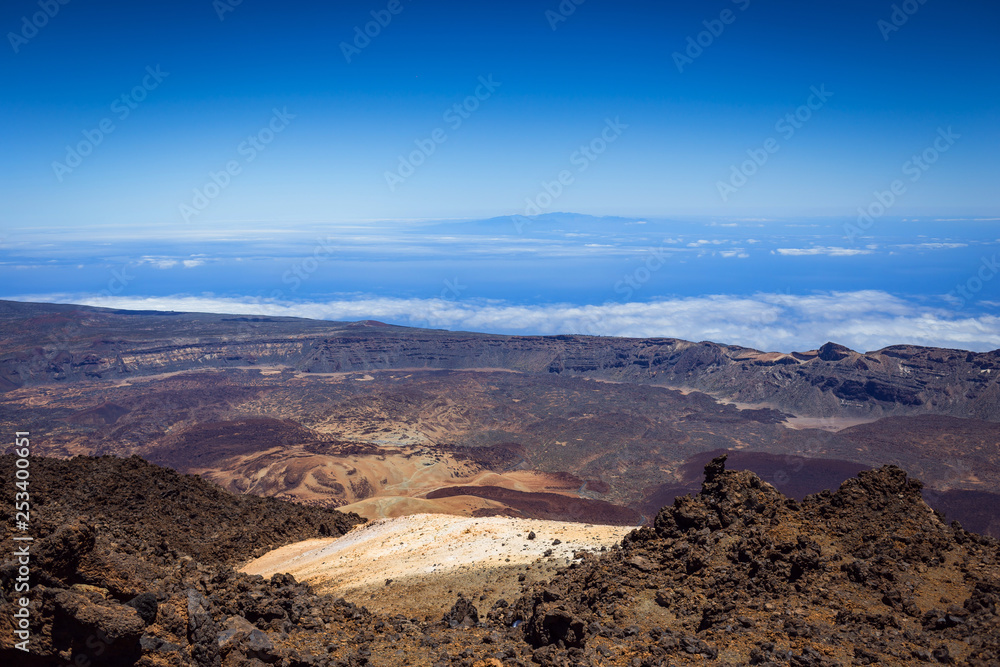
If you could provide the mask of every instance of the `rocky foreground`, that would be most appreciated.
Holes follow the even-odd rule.
[[[836,493],[823,492],[796,503],[747,471],[725,471],[724,456],[707,465],[703,490],[659,511],[654,526],[635,530],[617,547],[599,555],[587,554],[546,581],[527,584],[516,598],[477,610],[477,591],[464,591],[444,618],[420,619],[376,614],[330,595],[319,596],[286,574],[266,579],[239,574],[232,567],[254,554],[258,531],[271,546],[344,530],[356,520],[333,512],[269,501],[249,515],[238,503],[255,502],[221,493],[213,501],[222,522],[204,518],[205,483],[131,459],[36,460],[39,522],[32,552],[31,655],[13,649],[11,589],[17,566],[6,549],[0,572],[4,597],[0,602],[0,662],[19,665],[282,665],[626,665],[751,664],[764,665],[945,664],[1000,665],[1000,552],[997,542],[945,524],[921,499],[919,483],[894,466],[864,473],[844,483]],[[107,495],[88,503],[95,474],[118,478],[125,487],[145,489],[143,497]],[[229,548],[212,548],[204,534],[214,529]],[[11,514],[13,490],[3,490],[3,512]],[[154,492],[167,502],[164,514],[156,514]]]

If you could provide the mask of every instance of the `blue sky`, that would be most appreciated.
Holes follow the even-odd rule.
[[[3,296],[77,300],[173,298],[176,304],[237,307],[266,300],[280,309],[353,302],[315,314],[367,313],[406,323],[513,330],[510,313],[491,320],[472,317],[489,307],[550,309],[784,294],[784,298],[876,293],[952,323],[924,335],[872,321],[868,332],[844,332],[862,346],[905,335],[929,343],[997,347],[991,329],[1000,297],[991,276],[965,297],[958,293],[998,251],[996,176],[1000,5],[985,1],[811,3],[755,0],[652,2],[346,2],[317,7],[314,3],[212,0],[159,3],[13,0],[0,9],[3,154],[0,161],[0,274]],[[568,315],[525,326],[528,333],[554,326],[614,334],[736,336],[763,347],[820,344],[826,320],[789,338],[776,329],[751,336],[760,316],[734,329],[711,323],[681,326],[674,315],[652,328],[619,323],[604,311],[586,326]],[[314,253],[319,239],[336,239],[336,248],[293,290],[285,274]],[[619,283],[668,245],[673,257],[637,289]],[[563,211],[615,219],[563,218],[519,226],[495,217]],[[122,267],[138,276],[108,296],[107,284]],[[426,304],[447,292],[447,318]],[[860,209],[875,215],[855,233]]]

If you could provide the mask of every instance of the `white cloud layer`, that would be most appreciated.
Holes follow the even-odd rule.
[[[200,259],[186,259],[182,260],[166,257],[160,257],[144,256],[136,263],[139,265],[147,264],[159,269],[167,270],[176,267],[179,263],[185,268],[193,268],[204,264],[206,260]]]
[[[788,256],[812,256],[817,255],[840,256],[851,256],[871,254],[871,250],[853,248],[833,247],[811,247],[809,248],[780,248],[776,249],[778,254]]]
[[[19,295],[14,300],[71,303],[125,309],[144,309],[299,317],[347,321],[371,319],[410,326],[514,334],[553,334],[568,333],[636,337],[674,337],[694,341],[709,340],[767,350],[788,351],[813,349],[830,340],[864,352],[895,344],[912,344],[983,351],[1000,348],[1000,316],[972,314],[920,305],[880,291],[854,291],[811,295],[757,294],[750,296],[713,295],[638,303],[519,305],[496,301],[360,297],[317,302],[297,302],[206,296],[126,297],[73,294]]]

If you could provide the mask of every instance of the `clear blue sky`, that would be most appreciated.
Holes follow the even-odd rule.
[[[140,308],[272,313],[517,333],[586,333],[710,339],[773,349],[809,349],[831,339],[865,350],[905,342],[984,349],[1000,346],[1000,199],[996,196],[1000,142],[1000,4],[993,0],[844,0],[836,2],[746,0],[471,2],[416,0],[317,3],[252,0],[101,1],[9,0],[0,11],[0,121],[0,297]]]
[[[891,19],[893,3],[868,0],[835,2],[740,0],[653,2],[586,0],[552,29],[559,2],[462,2],[402,0],[387,26],[348,62],[341,49],[388,1],[330,3],[243,1],[220,19],[213,1],[134,2],[72,0],[26,41],[9,36],[23,34],[22,18],[40,11],[38,1],[10,0],[0,9],[3,152],[0,158],[0,226],[13,229],[29,225],[168,224],[208,226],[227,220],[332,221],[351,219],[480,217],[524,212],[525,202],[566,169],[574,178],[550,209],[614,215],[849,215],[898,177],[906,160],[932,145],[939,128],[953,127],[961,138],[896,205],[898,215],[995,215],[999,125],[1000,5],[993,1],[928,0],[886,39],[877,22]],[[781,149],[725,202],[717,183],[772,136]],[[386,184],[386,173],[439,127],[448,139],[393,191]],[[201,212],[184,220],[179,208],[233,159],[241,171]],[[629,126],[584,172],[572,161],[575,150],[599,136],[609,117]],[[115,129],[60,181],[52,162],[66,162],[66,145],[77,145],[107,118]],[[777,121],[806,102],[814,85],[834,93],[790,138],[775,130]],[[680,72],[673,57],[726,9],[732,22]],[[250,163],[240,143],[267,126],[276,107],[295,116]],[[480,76],[500,83],[456,129],[445,113],[476,91]],[[143,83],[156,84],[124,119],[117,98]],[[147,77],[147,66],[169,74],[160,83]]]

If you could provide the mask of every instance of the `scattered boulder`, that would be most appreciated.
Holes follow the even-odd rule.
[[[468,628],[479,624],[479,615],[478,611],[471,601],[460,595],[450,611],[444,615],[443,621],[450,627],[455,628]]]
[[[156,620],[158,608],[157,596],[153,593],[147,592],[139,595],[129,600],[126,604],[135,609],[146,626],[152,625]]]
[[[188,639],[191,645],[191,654],[197,664],[209,667],[219,667],[221,663],[218,642],[218,631],[211,612],[211,603],[197,590],[191,589],[187,591],[188,629]]]

